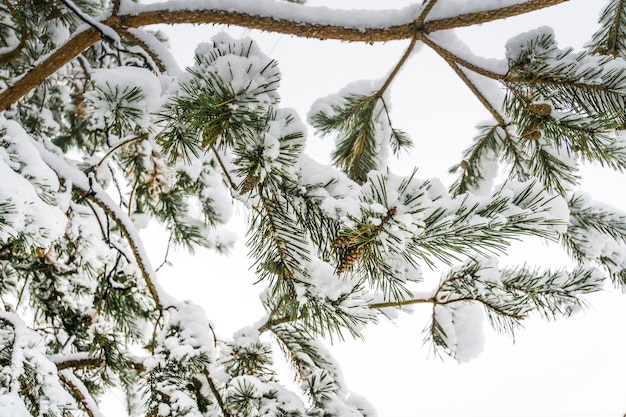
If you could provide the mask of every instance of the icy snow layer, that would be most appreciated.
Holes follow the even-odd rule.
[[[475,13],[477,12],[498,9],[519,4],[528,3],[528,0],[482,0],[478,1],[458,0],[439,0],[429,14],[427,21],[449,18],[464,14]]]
[[[342,26],[361,29],[370,28],[381,28],[412,23],[417,17],[422,4],[418,3],[398,10],[339,10],[326,7],[311,7],[290,3],[283,3],[272,0],[257,0],[253,1],[245,0],[174,0],[165,2],[142,5],[124,1],[120,10],[120,14],[135,15],[144,12],[162,10],[174,11],[181,10],[221,10],[229,12],[235,12],[313,24]]]

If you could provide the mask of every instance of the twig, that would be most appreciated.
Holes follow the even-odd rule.
[[[77,6],[70,0],[61,0],[62,3],[67,7],[81,20],[88,25],[92,27],[99,32],[100,36],[105,40],[112,43],[115,43],[117,39],[116,39],[109,34],[107,29],[113,30],[106,25],[95,20],[88,15],[87,15]]]
[[[419,16],[416,20],[415,23],[418,27],[422,25],[430,12],[437,2],[439,0],[426,0],[428,1],[422,10]]]
[[[208,383],[211,391],[215,398],[222,412],[224,417],[228,417],[230,416],[228,412],[225,404],[218,390],[209,374],[207,370],[205,368],[204,373],[204,375],[207,380]]]
[[[118,149],[130,143],[135,141],[144,140],[148,138],[148,134],[144,132],[144,134],[126,139],[118,142],[113,145],[105,154],[98,163],[94,166],[94,173],[98,174],[97,173],[100,167],[105,160],[114,152]]]
[[[391,72],[387,78],[385,82],[379,90],[376,95],[380,99],[391,83],[407,60],[414,48],[417,42],[416,38],[412,38],[410,43],[403,55],[399,61]]]
[[[221,168],[230,186],[233,190],[233,191],[237,192],[238,188],[238,187],[234,182],[228,170],[222,160],[214,145],[210,147],[213,152],[217,161]]]
[[[504,79],[503,75],[494,73],[480,68],[463,60],[447,50],[436,44],[425,35],[419,34],[418,38],[431,48],[443,58],[483,105],[492,115],[500,126],[506,126],[506,121],[499,111],[493,107],[493,106],[476,86],[463,71],[459,66],[459,64],[481,75],[487,76],[493,79]]]
[[[401,300],[379,303],[368,304],[368,308],[373,309],[378,309],[394,307],[401,307],[407,305],[426,303],[432,303],[437,304],[436,298],[432,297],[427,299],[417,299]]]

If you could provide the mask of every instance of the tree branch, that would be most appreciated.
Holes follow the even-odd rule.
[[[209,374],[205,368],[204,375],[207,380],[210,389],[218,404],[218,405],[222,412],[224,417],[229,417],[229,414],[225,404],[218,390]]]
[[[120,34],[129,41],[139,46],[158,68],[159,72],[163,73],[167,72],[166,66],[160,56],[145,42],[126,28],[120,30]]]
[[[86,357],[73,357],[70,354],[70,358],[63,359],[63,355],[51,355],[50,360],[56,365],[58,372],[66,369],[97,368],[107,366],[105,359]],[[133,369],[138,372],[145,372],[146,368],[144,364],[137,360],[129,363],[128,369]]]
[[[61,381],[69,387],[74,397],[81,405],[86,414],[90,417],[98,417],[102,416],[97,407],[96,403],[81,380],[74,375],[71,371],[66,369],[58,372],[58,374]]]
[[[158,310],[161,311],[163,308],[158,291],[154,282],[147,263],[147,259],[127,225],[126,219],[122,219],[118,210],[114,210],[111,206],[101,199],[95,193],[85,190],[74,185],[73,188],[77,194],[95,203],[111,217],[119,227],[122,234],[130,246],[138,266],[145,282]]]
[[[426,20],[426,18],[432,9],[436,4],[438,0],[426,0],[427,2],[423,7],[418,18],[416,20],[416,24],[419,25],[423,25],[424,21]]]
[[[381,99],[385,92],[388,88],[393,80],[395,78],[402,67],[406,62],[414,48],[417,42],[416,38],[413,38],[410,43],[405,52],[399,61],[391,72],[387,78],[385,82],[375,95]]]
[[[318,39],[333,39],[345,41],[371,43],[414,38],[417,33],[425,34],[436,31],[475,25],[518,15],[556,5],[568,0],[531,0],[523,3],[492,10],[477,12],[429,21],[421,25],[411,22],[399,25],[386,27],[349,27],[280,19],[272,16],[266,16],[238,11],[208,9],[192,10],[186,9],[174,10],[170,7],[154,10],[140,11],[125,15],[113,15],[101,24],[117,31],[126,28],[134,28],[154,24],[179,24],[183,23],[202,24],[218,24],[235,25],[265,31]],[[90,27],[75,36],[51,54],[0,94],[0,112],[5,110],[86,49],[101,40],[101,35],[95,27]],[[148,6],[154,8],[154,4]]]
[[[89,47],[100,41],[100,35],[96,29],[89,27],[89,28],[77,34],[39,63],[35,67],[18,79],[4,91],[0,95],[0,111],[4,111],[11,105],[15,103],[42,82]]]
[[[129,217],[125,215],[95,181],[89,179],[79,170],[69,165],[61,158],[42,147],[39,143],[32,141],[33,145],[37,148],[42,158],[55,173],[68,184],[71,184],[73,190],[78,196],[91,201],[100,207],[119,227],[122,235],[130,247],[140,272],[158,310],[162,311],[164,307],[160,295],[155,279],[155,275],[150,264],[141,242],[136,239],[134,226]]]
[[[423,32],[428,33],[437,31],[476,25],[516,16],[539,10],[560,4],[570,0],[531,0],[527,2],[490,10],[470,13],[430,21],[425,23]]]

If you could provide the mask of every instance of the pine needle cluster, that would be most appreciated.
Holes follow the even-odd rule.
[[[226,19],[232,10],[161,10],[117,1],[67,0],[7,0],[0,3],[0,178],[0,402],[18,416],[100,415],[98,400],[114,386],[126,392],[128,415],[213,417],[264,416],[372,416],[371,406],[351,395],[324,341],[363,337],[363,328],[417,303],[432,307],[424,338],[438,351],[464,361],[476,356],[484,316],[496,331],[511,334],[531,315],[550,320],[569,316],[586,305],[585,296],[603,289],[606,281],[626,289],[626,215],[579,192],[580,164],[593,162],[617,171],[626,169],[624,27],[626,12],[622,0],[608,1],[588,49],[579,52],[559,48],[551,30],[539,29],[511,39],[501,73],[479,66],[480,60],[437,43],[433,32],[467,24],[468,15],[442,21],[428,19],[436,1],[426,2],[410,25],[411,44],[384,80],[357,82],[314,103],[307,119],[319,135],[336,138],[330,167],[306,156],[307,127],[295,110],[280,106],[278,63],[263,53],[254,40],[221,33],[197,47],[194,65],[182,72],[172,69],[163,34],[137,28],[152,19]],[[441,55],[496,120],[482,125],[459,163],[450,170],[461,174],[449,188],[441,180],[398,175],[390,168],[390,158],[414,146],[408,134],[391,125],[391,87],[419,41]],[[234,242],[224,228],[234,212],[245,212],[248,261],[260,292],[265,315],[232,335],[221,335],[198,304],[177,301],[159,285],[159,269],[169,265],[169,247],[180,247],[192,252],[204,247],[226,254]],[[531,264],[499,266],[514,240],[557,241],[571,257],[572,265],[547,268]],[[159,268],[153,268],[139,230],[154,222],[167,230],[167,255]],[[288,11],[301,9],[304,0],[287,0],[290,4],[276,3],[283,20],[239,17],[245,25],[289,26]],[[475,78],[484,77],[506,91],[500,107],[489,96]],[[281,352],[300,388],[291,389],[278,370],[276,352]],[[330,27],[349,36],[396,36],[389,32]],[[504,8],[469,16],[478,24]],[[322,36],[329,27],[319,26],[305,36]],[[433,284],[430,293],[417,292],[419,285]],[[309,24],[300,22],[292,30],[310,30]],[[530,9],[541,2],[521,2]]]

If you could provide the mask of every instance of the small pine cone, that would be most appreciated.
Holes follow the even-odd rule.
[[[595,53],[602,55],[607,55],[608,51],[608,49],[603,47],[600,47],[595,50]]]
[[[348,248],[347,248],[343,256],[337,269],[337,274],[340,274],[346,271],[350,268],[364,256],[365,252],[365,246],[353,246]]]
[[[527,107],[528,111],[540,116],[548,116],[552,113],[552,108],[549,104],[545,103],[535,103],[531,104]]]
[[[333,248],[338,248],[348,246],[354,242],[355,238],[354,236],[345,235],[341,235],[332,241],[331,246]]]
[[[460,164],[460,166],[464,171],[468,169],[469,165],[469,162],[466,160],[462,160]]]
[[[528,140],[533,141],[538,141],[541,137],[542,136],[541,132],[538,128],[533,126],[534,127],[528,127],[521,133],[521,137]]]
[[[249,174],[248,174],[240,186],[240,195],[242,195],[246,194],[254,189],[254,188],[258,183],[259,179],[255,175]]]
[[[79,120],[83,120],[87,118],[89,112],[88,107],[84,99],[83,93],[78,93],[72,97],[72,103],[74,106],[74,111],[76,116]]]

